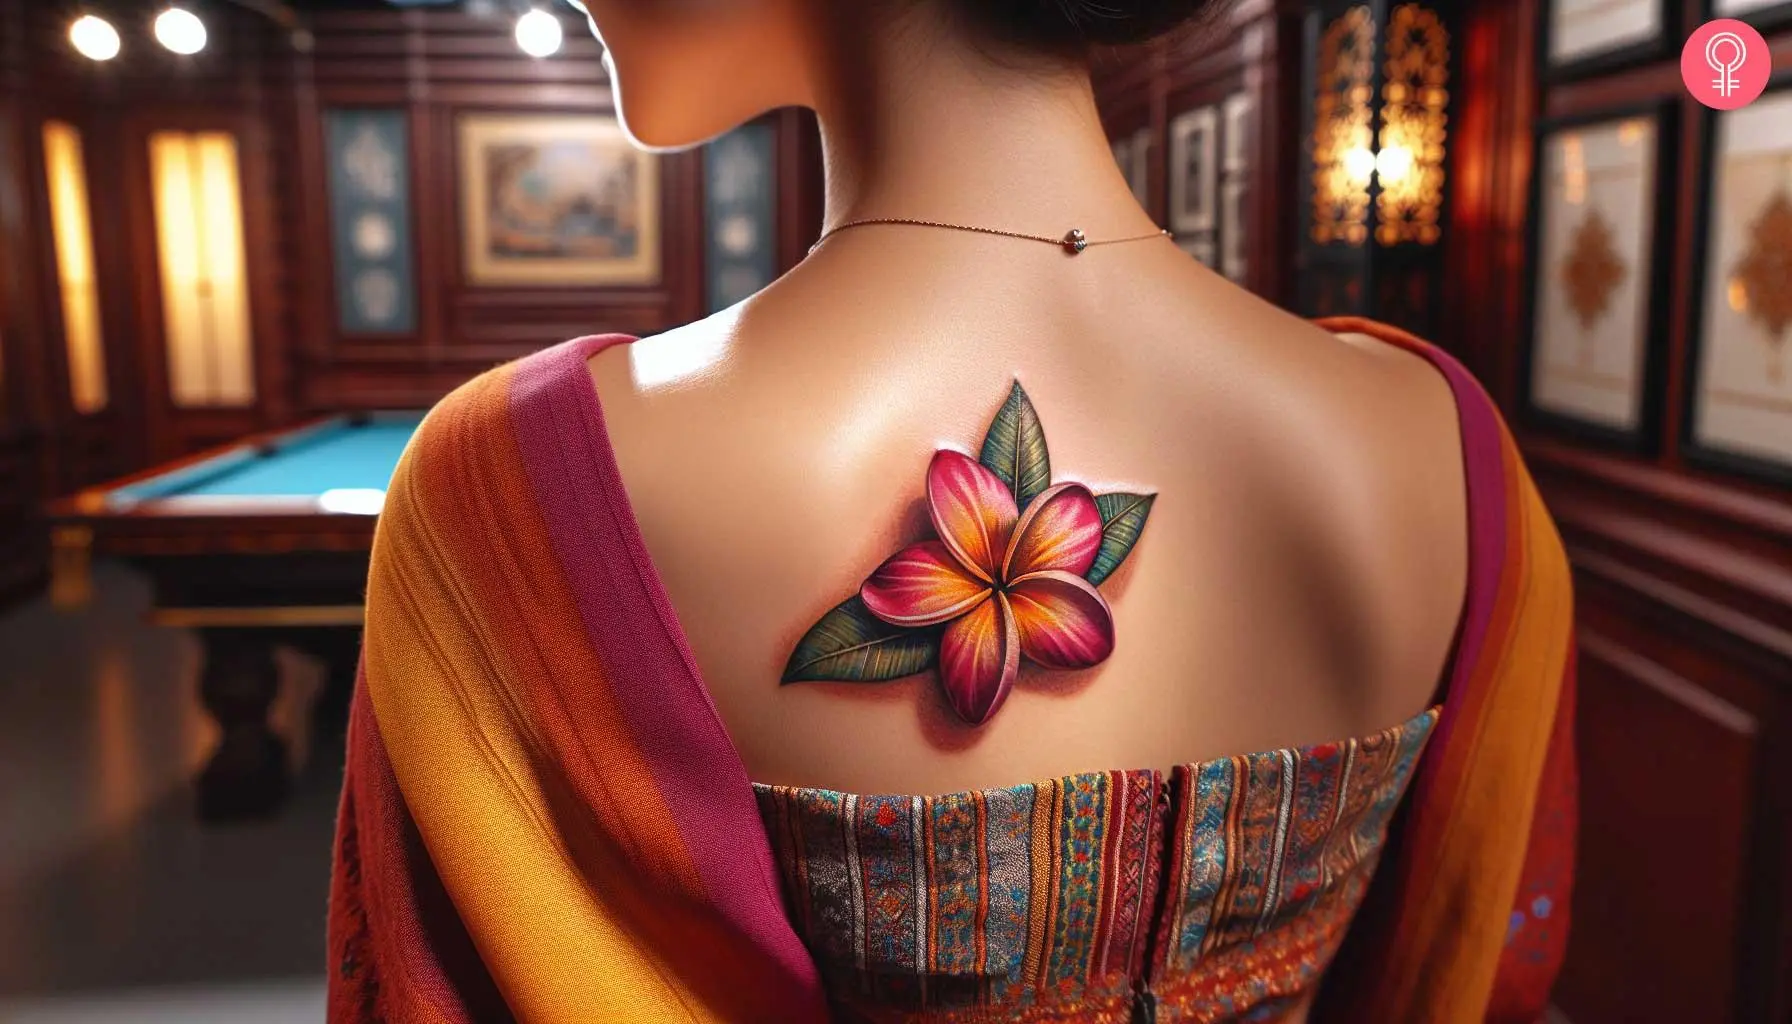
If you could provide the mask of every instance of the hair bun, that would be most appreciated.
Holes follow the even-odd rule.
[[[1033,47],[1060,50],[1075,50],[1097,45],[1124,45],[1145,42],[1206,14],[1218,6],[1218,0],[955,0],[955,5],[1003,41]]]

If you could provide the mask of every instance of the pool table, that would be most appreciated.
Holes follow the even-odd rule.
[[[119,558],[146,573],[153,587],[152,623],[196,630],[204,648],[199,699],[220,727],[220,741],[197,780],[198,814],[212,820],[254,816],[276,810],[289,790],[286,741],[274,733],[267,717],[279,684],[273,648],[285,643],[322,658],[330,674],[319,712],[341,714],[353,684],[373,528],[393,469],[423,413],[410,411],[336,415],[246,438],[74,494],[51,504],[53,601],[66,608],[86,601],[92,557]]]

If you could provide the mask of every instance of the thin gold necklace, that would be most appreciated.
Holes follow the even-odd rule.
[[[852,228],[875,225],[906,225],[957,230],[1046,243],[1060,248],[1070,255],[1079,254],[1089,247],[1140,241],[1170,236],[1171,232],[1166,229],[1124,238],[1089,240],[1081,229],[1073,228],[1060,238],[984,227],[905,218],[875,218],[847,222],[825,231],[809,249],[811,254],[834,234]]]

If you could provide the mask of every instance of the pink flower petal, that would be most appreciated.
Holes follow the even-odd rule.
[[[1033,662],[1051,668],[1067,669],[1084,668],[1100,663],[1111,654],[1116,641],[1111,609],[1095,587],[1079,576],[1062,570],[1046,570],[1015,579],[1008,589],[1009,607],[1016,624],[1021,651]]]
[[[995,600],[985,601],[947,627],[942,637],[939,658],[940,675],[948,700],[960,718],[973,725],[979,725],[990,719],[1006,698],[1018,673],[1019,649],[1015,621],[1005,597],[998,592]]]
[[[941,623],[968,612],[992,593],[989,585],[970,577],[943,543],[928,541],[909,546],[884,562],[862,585],[860,594],[867,608],[880,619],[899,626],[925,626]]]
[[[936,452],[928,470],[927,489],[932,521],[940,539],[974,576],[993,583],[1019,514],[1011,491],[996,475],[971,458],[957,451],[941,450]]]
[[[1102,519],[1092,493],[1081,483],[1065,483],[1050,488],[1038,495],[1018,520],[1004,562],[1003,579],[1013,580],[1030,573],[1051,570],[1060,570],[1081,577],[1093,564],[1102,540]]]

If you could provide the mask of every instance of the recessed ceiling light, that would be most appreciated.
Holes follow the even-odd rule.
[[[95,61],[107,61],[118,55],[121,48],[120,36],[114,27],[104,19],[91,15],[84,15],[71,24],[68,35],[70,42],[79,53]]]
[[[197,53],[205,47],[207,40],[207,33],[203,22],[193,13],[177,7],[170,7],[157,16],[154,23],[154,33],[157,39],[164,47],[177,54],[188,55]]]
[[[558,19],[544,10],[532,9],[521,16],[516,23],[515,38],[518,45],[525,53],[538,58],[548,57],[560,49],[563,39],[563,31]]]

